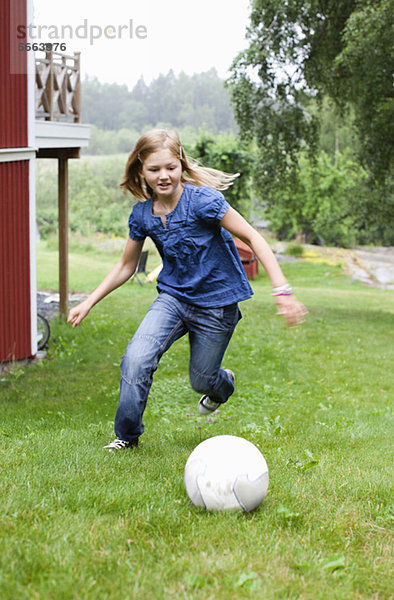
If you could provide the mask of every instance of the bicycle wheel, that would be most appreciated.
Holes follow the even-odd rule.
[[[38,350],[42,350],[46,345],[50,336],[50,328],[48,320],[43,316],[37,313],[37,346]]]

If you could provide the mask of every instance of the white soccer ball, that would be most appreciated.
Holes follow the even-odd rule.
[[[251,511],[259,506],[267,493],[269,481],[268,468],[264,457],[254,444],[240,437],[228,435],[220,435],[208,439],[198,445],[190,455],[185,466],[184,482],[188,496],[195,506],[203,507],[209,510],[243,510],[247,512]]]

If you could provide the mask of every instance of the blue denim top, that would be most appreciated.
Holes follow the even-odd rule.
[[[129,233],[131,240],[142,241],[148,236],[153,240],[162,258],[163,266],[157,280],[158,291],[164,291],[183,301],[197,306],[214,308],[224,306],[250,298],[253,292],[249,283],[233,240],[229,232],[220,226],[220,222],[230,206],[221,192],[205,186],[198,187],[190,184],[185,184],[182,194],[174,210],[167,214],[165,227],[160,216],[153,215],[152,208],[153,202],[152,198],[146,201],[138,202],[134,207],[129,219]]]

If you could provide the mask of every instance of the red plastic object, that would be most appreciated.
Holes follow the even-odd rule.
[[[258,261],[256,256],[247,244],[242,241],[238,239],[234,238],[234,242],[242,262],[246,275],[249,280],[253,280],[257,276],[258,272]]]

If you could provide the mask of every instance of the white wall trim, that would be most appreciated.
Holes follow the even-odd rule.
[[[35,120],[35,139],[34,144],[39,148],[55,148],[88,147],[90,136],[90,126],[86,124],[55,121]]]
[[[36,194],[36,159],[34,155],[29,161],[29,234],[30,256],[30,296],[31,318],[31,355],[35,356],[37,352],[37,287],[36,252]]]
[[[35,89],[36,85],[35,78],[35,53],[31,51],[26,53],[27,55],[27,132],[28,146],[32,148],[35,144]],[[27,24],[34,23],[34,13],[33,0],[27,0],[26,5],[26,14]]]
[[[0,148],[0,162],[8,162],[22,160],[30,160],[31,158],[35,158],[35,153],[36,155],[37,148],[33,147],[21,147],[17,148]]]
[[[31,355],[35,356],[37,352],[37,289],[36,244],[37,229],[36,220],[36,159],[35,134],[35,52],[27,52],[27,131],[28,147],[25,152],[21,152],[18,156],[24,156],[29,159],[29,235],[30,257],[30,304],[31,316],[30,320],[31,324]],[[26,16],[28,24],[34,22],[34,11],[33,0],[27,0],[26,5],[27,12]]]

